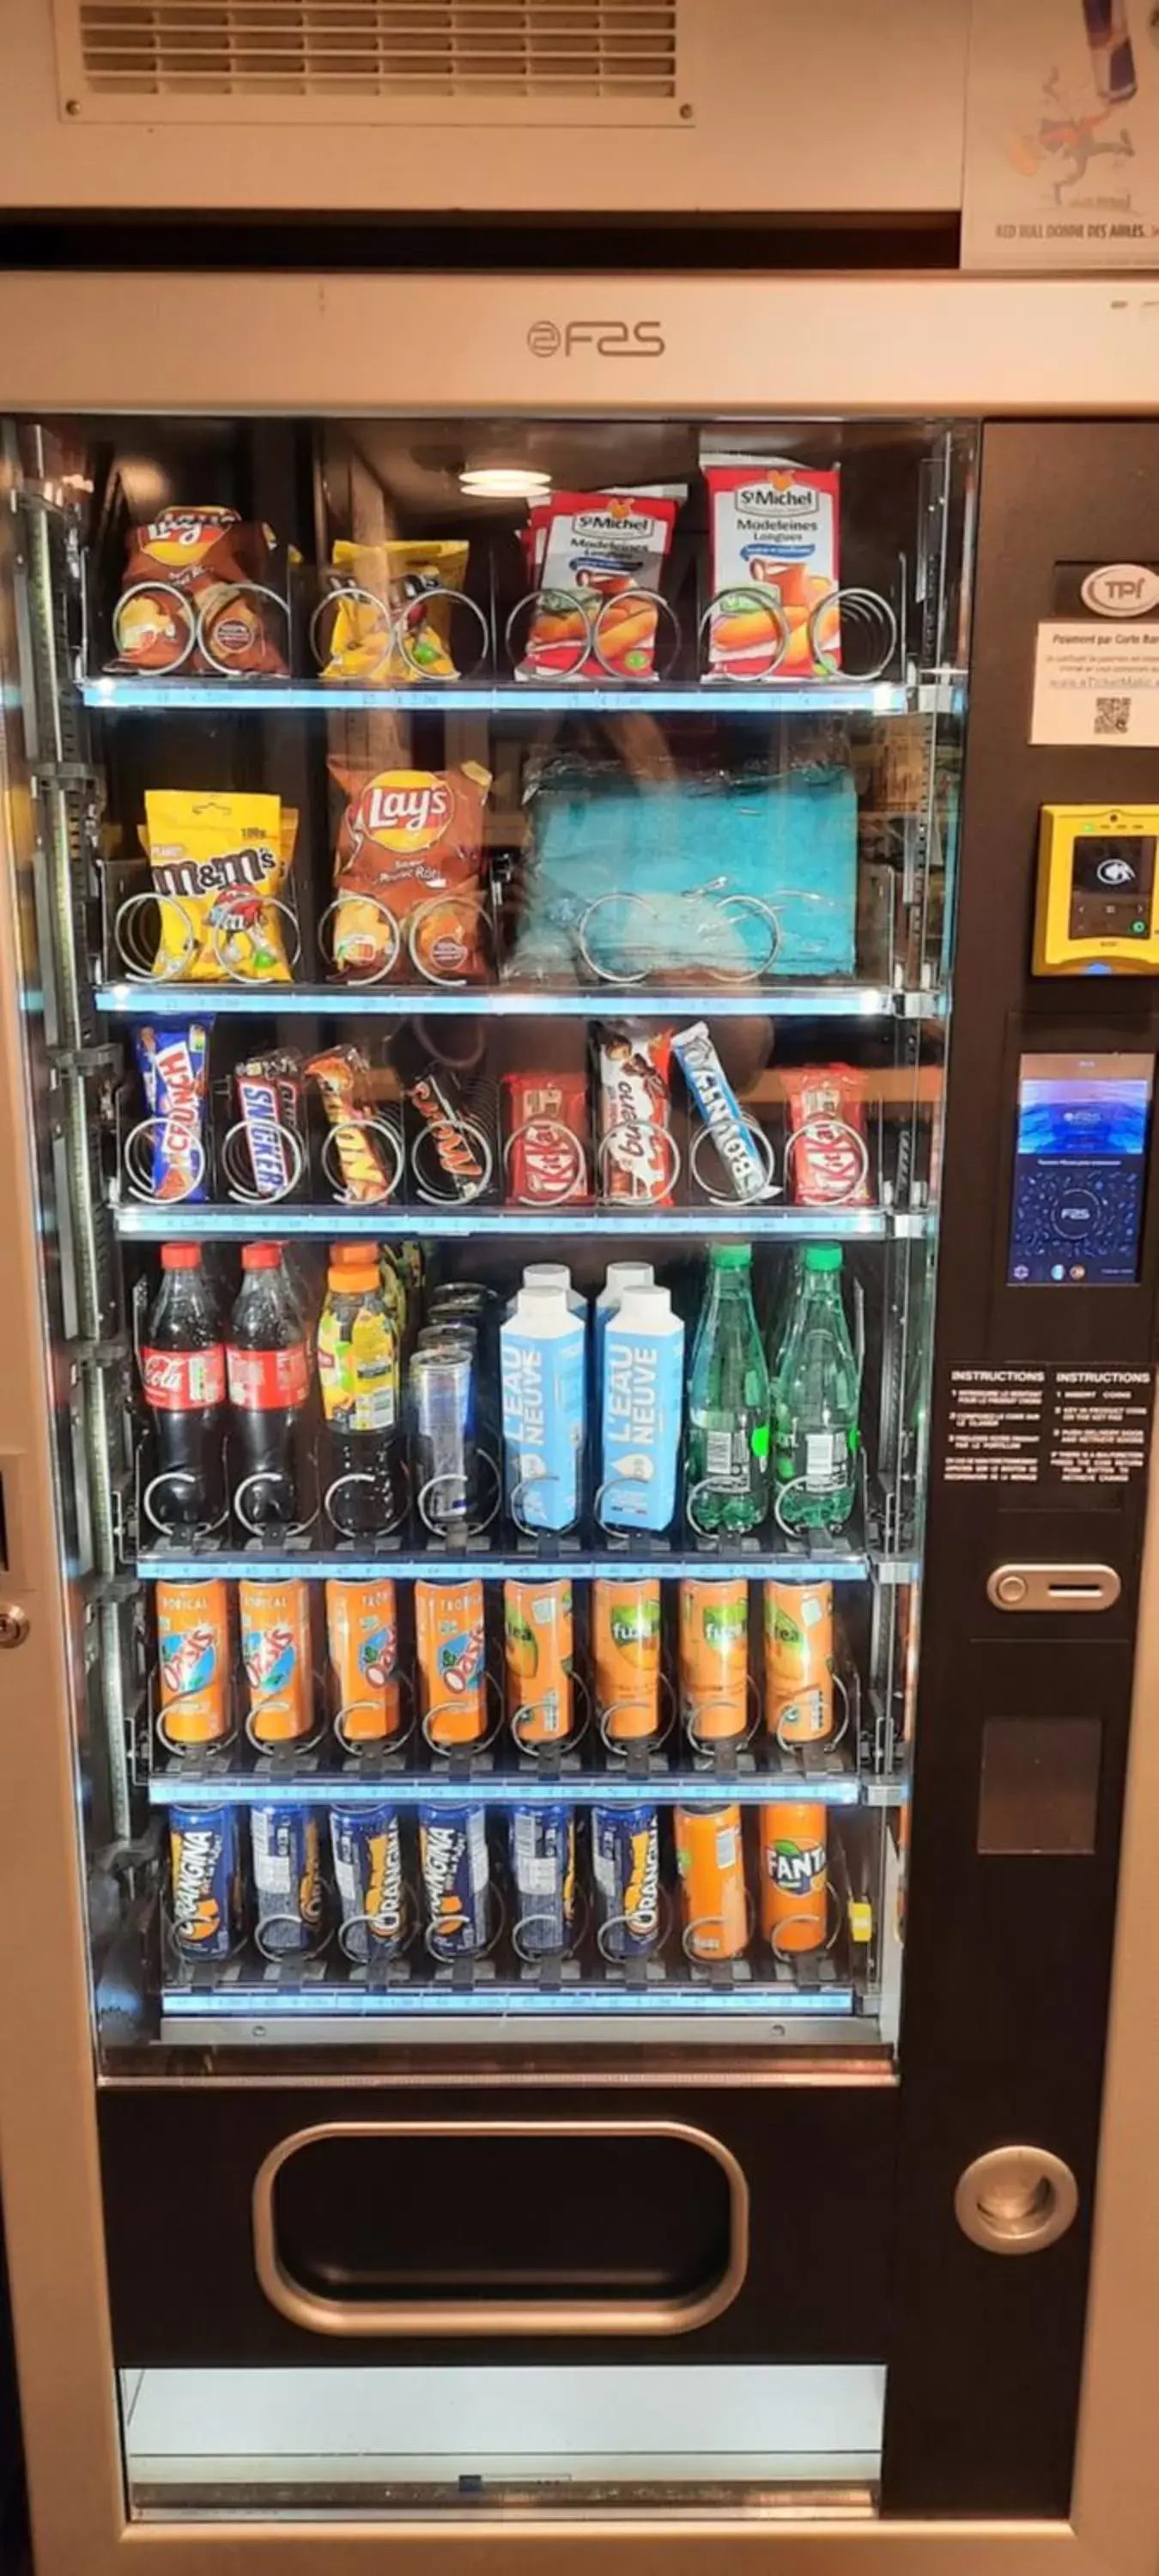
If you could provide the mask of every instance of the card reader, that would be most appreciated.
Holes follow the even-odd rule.
[[[1051,804],[1041,808],[1037,892],[1032,965],[1035,975],[1056,976],[1098,973],[1153,974],[1159,972],[1159,806],[1121,807]]]

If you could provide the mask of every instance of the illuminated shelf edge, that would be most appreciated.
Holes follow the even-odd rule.
[[[337,717],[347,713],[397,712],[463,714],[699,713],[707,716],[860,713],[880,716],[949,710],[939,684],[873,680],[768,683],[743,688],[721,683],[648,682],[616,687],[564,681],[546,686],[467,681],[390,687],[344,686],[306,679],[254,681],[100,674],[86,676],[80,683],[81,700],[90,710],[150,712],[324,712]]]
[[[160,1998],[162,2013],[171,2018],[266,2019],[315,2015],[331,2020],[377,2018],[459,2017],[504,2019],[543,2015],[551,2017],[737,2014],[760,2015],[775,2020],[797,2015],[852,2016],[856,2001],[853,1988],[781,1989],[768,1986],[606,1988],[581,1985],[548,1990],[497,1984],[475,1990],[398,1986],[376,1994],[355,1988],[317,1986],[281,1991],[273,1985],[209,1991],[164,1985]]]
[[[459,1015],[598,1018],[604,1015],[684,1019],[771,1016],[806,1018],[942,1017],[946,998],[934,988],[799,981],[676,989],[630,986],[556,988],[483,985],[458,988],[309,985],[201,985],[125,978],[98,982],[93,995],[96,1010],[103,1015],[154,1018],[178,1010],[206,1018],[226,1016],[388,1017]]]
[[[252,1240],[365,1235],[375,1239],[533,1236],[694,1238],[717,1234],[820,1241],[914,1239],[934,1231],[934,1213],[923,1210],[722,1207],[660,1210],[598,1209],[559,1210],[402,1207],[372,1208],[216,1205],[205,1207],[175,1201],[159,1207],[122,1202],[114,1206],[114,1230],[121,1240],[164,1241],[179,1239]]]
[[[270,1805],[336,1807],[392,1805],[409,1810],[423,1804],[478,1805],[501,1812],[511,1806],[541,1805],[633,1807],[642,1804],[714,1807],[723,1801],[755,1806],[805,1801],[836,1808],[906,1804],[905,1783],[844,1775],[821,1778],[762,1773],[735,1775],[726,1773],[546,1776],[541,1780],[493,1774],[470,1776],[441,1775],[356,1779],[330,1775],[273,1781],[250,1774],[184,1780],[176,1774],[150,1776],[147,1801],[156,1808]]]
[[[638,1558],[581,1551],[572,1556],[414,1554],[404,1551],[367,1556],[329,1554],[266,1556],[255,1553],[204,1550],[197,1556],[142,1551],[134,1562],[139,1580],[204,1581],[211,1575],[228,1580],[245,1578],[285,1581],[300,1577],[316,1581],[332,1578],[368,1581],[387,1576],[445,1582],[513,1580],[528,1581],[611,1579],[629,1581],[690,1577],[705,1580],[859,1581],[875,1576],[879,1582],[902,1585],[918,1580],[918,1561],[907,1556],[874,1558],[865,1552],[826,1558],[773,1553],[736,1557],[673,1553],[667,1557]]]

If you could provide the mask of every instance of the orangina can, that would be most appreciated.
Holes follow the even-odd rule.
[[[572,1732],[574,1720],[572,1587],[568,1580],[555,1579],[543,1582],[508,1580],[504,1586],[504,1645],[508,1720],[517,1746],[533,1750],[565,1741]]]
[[[414,1587],[416,1638],[422,1729],[427,1742],[437,1751],[480,1740],[487,1733],[484,1602],[482,1582],[476,1579],[456,1584],[417,1580]]]
[[[597,1722],[604,1743],[612,1746],[657,1736],[660,1725],[661,1596],[658,1577],[632,1581],[601,1578],[593,1583],[592,1644]]]
[[[760,1812],[760,1916],[762,1933],[777,1958],[813,1951],[826,1945],[828,1934],[827,1822],[825,1806],[815,1802],[785,1802],[763,1806]]]
[[[334,1691],[335,1731],[342,1746],[354,1750],[388,1741],[400,1732],[401,1697],[398,1673],[398,1625],[394,1580],[384,1578],[372,1581],[328,1580],[325,1589],[328,1649]]]
[[[749,1906],[745,1881],[740,1807],[735,1804],[715,1809],[675,1808],[675,1835],[683,1920],[683,1946],[688,1957],[696,1961],[730,1960],[739,1957],[747,1947],[750,1930]]]
[[[159,1681],[158,1733],[167,1749],[181,1751],[220,1742],[231,1733],[229,1632],[226,1587],[219,1578],[203,1583],[158,1582],[156,1587]]]
[[[301,1579],[278,1581],[247,1578],[239,1581],[238,1592],[242,1660],[250,1697],[245,1729],[251,1741],[261,1749],[311,1736],[315,1728],[313,1662],[309,1584]]]
[[[694,1746],[741,1738],[748,1731],[748,1585],[746,1579],[706,1580],[691,1578],[681,1583],[679,1641],[681,1713],[686,1733]]]
[[[764,1586],[764,1664],[766,1729],[784,1746],[823,1743],[833,1735],[833,1588],[829,1583],[767,1581]]]

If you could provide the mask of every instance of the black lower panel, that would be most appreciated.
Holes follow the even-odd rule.
[[[127,2087],[102,2094],[100,2112],[114,2347],[121,2366],[367,2363],[403,2359],[824,2361],[884,2359],[897,2100],[889,2086],[598,2089],[545,2082],[533,2091],[260,2087]],[[719,2162],[679,2138],[599,2139],[592,2124],[662,2123],[706,2133],[736,2159],[749,2185],[751,2234],[747,2273],[735,2301],[709,2324],[682,2336],[422,2340],[316,2334],[290,2323],[268,2303],[255,2273],[251,2198],[258,2167],[289,2136],[333,2122],[477,2123],[525,2119],[559,2124],[550,2139],[482,2137],[330,2142],[302,2149],[283,2164],[274,2190],[279,2249],[302,2288],[331,2297],[693,2298],[722,2273],[729,2235],[728,2187]]]

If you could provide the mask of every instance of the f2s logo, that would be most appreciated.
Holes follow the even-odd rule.
[[[532,324],[527,334],[527,344],[534,357],[545,358],[561,355],[568,356],[581,349],[591,348],[600,356],[613,358],[654,357],[664,353],[666,344],[661,327],[657,321],[590,320],[576,319],[562,325],[545,319]]]

